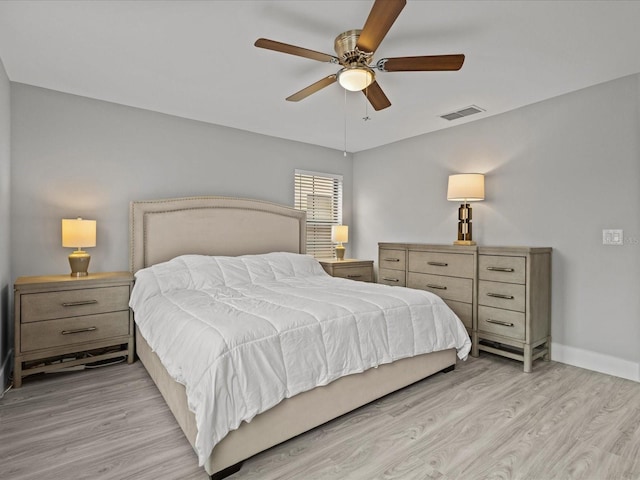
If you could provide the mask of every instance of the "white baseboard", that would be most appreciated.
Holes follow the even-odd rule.
[[[587,369],[639,382],[640,382],[640,364],[630,361],[599,353],[559,344],[552,342],[552,360],[578,367]]]

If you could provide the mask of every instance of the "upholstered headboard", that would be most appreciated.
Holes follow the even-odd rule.
[[[196,254],[232,256],[280,251],[306,253],[306,213],[287,206],[252,199],[216,196],[193,197],[130,202],[130,268],[132,272],[165,261],[182,254]]]

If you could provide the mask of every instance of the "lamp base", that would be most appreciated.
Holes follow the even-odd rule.
[[[341,261],[344,260],[345,252],[345,247],[341,245],[339,245],[335,247],[336,256],[337,260]]]
[[[467,240],[457,240],[452,243],[455,245],[460,245],[469,246],[476,245],[476,243],[475,241]]]
[[[83,277],[88,275],[88,268],[91,256],[86,252],[81,250],[77,250],[69,255],[69,263],[71,268],[71,272],[70,276],[75,277]]]

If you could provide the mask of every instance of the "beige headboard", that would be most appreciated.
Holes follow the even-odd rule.
[[[306,213],[290,207],[252,199],[215,196],[192,197],[130,202],[130,268],[132,272],[170,259],[183,254],[197,254],[234,256],[246,254],[258,254],[279,251],[306,253]]]

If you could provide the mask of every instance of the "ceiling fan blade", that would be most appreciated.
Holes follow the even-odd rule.
[[[357,42],[357,46],[361,51],[370,52],[375,52],[402,10],[406,4],[406,0],[376,0],[367,19]]]
[[[383,59],[378,62],[382,70],[390,72],[407,71],[452,71],[459,70],[463,65],[465,57],[463,54],[457,54],[453,55],[422,56],[408,57],[402,57]]]
[[[362,91],[376,111],[384,109],[392,105],[391,103],[377,82],[375,81]]]
[[[290,96],[285,100],[295,102],[299,101],[324,88],[336,82],[336,75],[332,74],[310,85]]]
[[[327,54],[292,45],[263,38],[259,38],[254,44],[256,47],[263,48],[288,54],[295,55],[323,62],[329,62],[338,63],[337,57]]]

